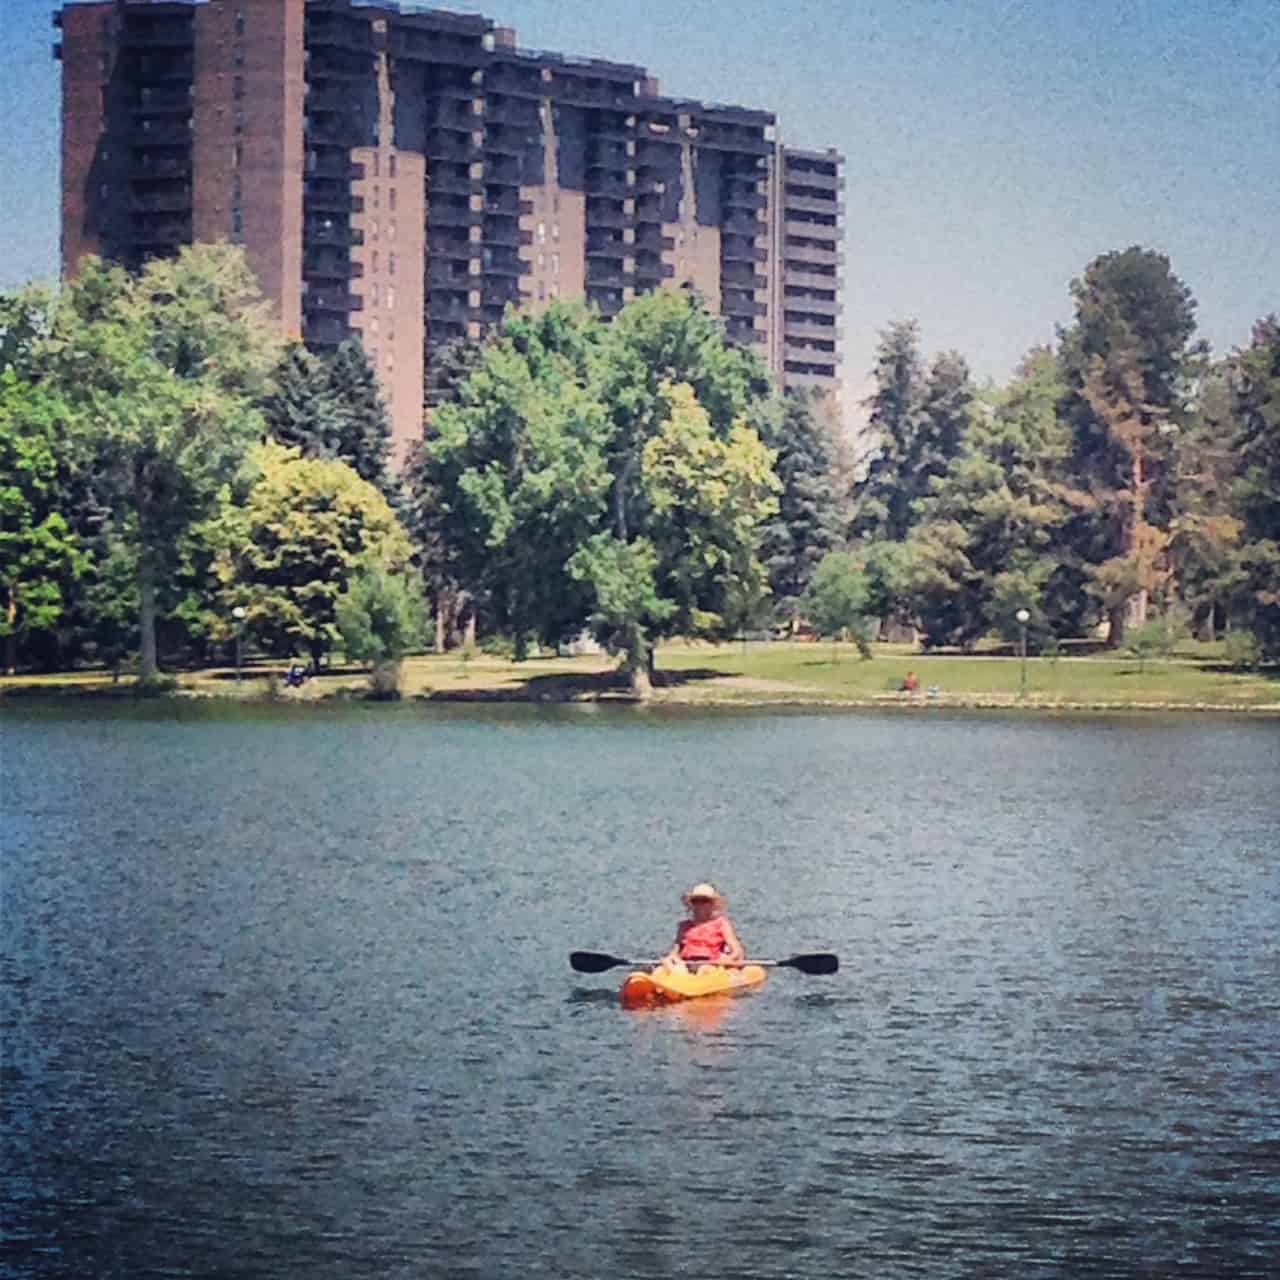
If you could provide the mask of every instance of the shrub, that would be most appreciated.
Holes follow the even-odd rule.
[[[1226,664],[1233,669],[1254,669],[1259,663],[1259,648],[1256,636],[1251,630],[1241,629],[1228,631],[1223,639],[1223,654]]]

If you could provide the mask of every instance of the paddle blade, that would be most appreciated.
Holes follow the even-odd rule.
[[[613,968],[630,964],[629,960],[606,954],[587,951],[575,951],[570,953],[569,960],[572,969],[578,972],[587,973],[599,973]]]
[[[839,968],[839,957],[832,953],[814,953],[795,956],[779,962],[780,967],[791,967],[811,975],[827,975],[836,973]]]

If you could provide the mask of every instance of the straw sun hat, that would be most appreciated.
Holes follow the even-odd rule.
[[[723,908],[725,903],[724,896],[711,884],[704,881],[695,885],[682,896],[682,901],[686,907],[691,907],[693,902],[700,899],[713,901],[718,908]]]

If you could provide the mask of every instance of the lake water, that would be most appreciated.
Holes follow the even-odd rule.
[[[3,831],[0,1021],[3,1043],[0,1275],[8,1277],[671,1277],[1276,1277],[1280,1264],[1280,723],[1200,718],[1076,720],[911,714],[680,714],[587,708],[451,711],[98,705],[7,707],[0,716]],[[574,947],[645,956],[669,944],[684,886],[707,877],[721,884],[748,949],[758,957],[834,949],[843,966],[833,979],[779,970],[759,992],[720,1004],[628,1013],[615,1003],[622,970],[591,979],[571,974],[565,956]]]

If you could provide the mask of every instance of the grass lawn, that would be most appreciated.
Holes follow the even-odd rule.
[[[748,645],[681,643],[664,646],[658,654],[657,701],[676,703],[816,703],[1016,706],[1020,704],[1020,659],[1008,656],[924,655],[907,646],[876,645],[871,661],[863,661],[853,646],[797,642],[753,642]],[[1028,659],[1025,706],[1135,706],[1269,708],[1280,711],[1280,669],[1244,673],[1227,669],[1212,646],[1187,645],[1173,659],[1148,661],[1142,671],[1135,657],[1106,655]],[[482,653],[468,660],[452,654],[412,656],[404,664],[403,691],[406,697],[481,701],[515,699],[543,701],[627,696],[608,657],[540,658],[517,664]],[[261,698],[274,691],[270,677],[282,675],[288,663],[260,662],[247,664],[240,685],[228,667],[179,674],[179,689],[196,695]],[[57,676],[26,676],[0,680],[0,692],[112,692],[110,676],[100,672],[78,672]],[[357,667],[336,667],[298,689],[282,691],[287,700],[307,701],[364,689],[368,673]],[[916,672],[922,690],[912,697],[896,691],[908,670]],[[113,691],[127,693],[132,682],[126,678]]]

